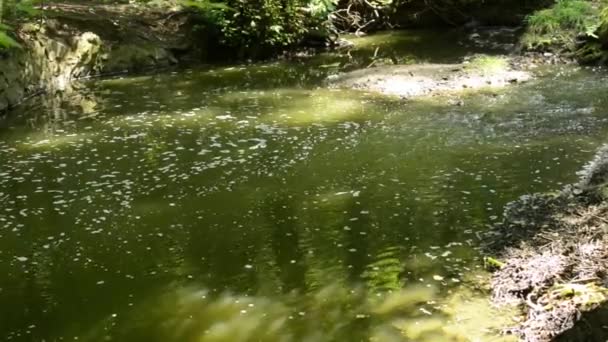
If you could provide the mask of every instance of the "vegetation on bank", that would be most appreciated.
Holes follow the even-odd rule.
[[[579,0],[559,0],[556,4],[549,8],[541,10],[530,15],[527,19],[528,29],[522,41],[526,48],[533,49],[544,49],[549,48],[555,45],[572,47],[576,40],[577,36],[582,33],[588,36],[594,36],[596,31],[599,27],[599,12],[596,6],[589,1]]]
[[[12,28],[3,22],[3,19],[8,18],[14,19],[28,17],[35,15],[37,13],[32,0],[21,1],[11,0],[0,0],[0,49],[7,48],[19,48],[21,46],[14,38],[11,34]]]
[[[529,51],[568,53],[587,63],[603,61],[606,54],[604,48],[608,43],[608,0],[558,0],[554,2],[543,0],[487,3],[480,0],[407,0],[253,0],[245,2],[237,0],[138,0],[134,1],[118,0],[87,1],[86,6],[132,6],[169,15],[190,10],[200,19],[195,27],[196,33],[208,48],[221,56],[241,59],[264,58],[295,46],[308,45],[324,46],[333,44],[339,33],[350,31],[360,33],[381,29],[414,26],[458,26],[493,25],[514,21],[526,26],[521,41],[522,49]],[[53,17],[47,9],[60,1],[43,2],[39,0],[0,0],[0,49],[20,47],[18,40],[12,29],[20,22],[44,15]],[[505,16],[513,15],[513,7],[517,7],[517,13],[528,13],[509,20],[492,14],[503,8]],[[73,0],[66,0],[61,3],[84,4]]]
[[[559,0],[549,7],[532,13],[526,19],[526,30],[521,39],[522,49],[530,51],[549,52],[562,54],[573,58],[584,64],[605,64],[608,60],[608,36],[607,32],[608,26],[608,2],[604,0]]]
[[[207,32],[212,32],[222,47],[235,50],[239,58],[248,57],[255,57],[298,44],[307,37],[313,35],[324,37],[329,36],[329,28],[328,14],[336,7],[336,0],[287,0],[283,1],[271,0],[256,0],[245,2],[237,0],[227,0],[222,3],[214,3],[207,0],[190,0],[182,2],[185,6],[199,10],[205,19]]]
[[[94,12],[98,7],[107,6],[137,7],[144,11],[164,13],[168,16],[187,11],[192,11],[199,16],[195,29],[201,40],[225,50],[235,51],[237,58],[251,58],[262,57],[301,43],[310,37],[324,39],[332,33],[329,15],[336,7],[338,0],[254,0],[246,2],[235,0],[216,1],[202,0],[174,0],[150,1],[142,0],[134,2],[94,1],[85,4],[75,1],[63,1],[43,2],[39,0],[0,0],[0,49],[20,47],[14,29],[20,22],[30,20],[41,15],[50,18],[61,17],[61,11],[52,10],[57,4],[68,5],[84,5]]]

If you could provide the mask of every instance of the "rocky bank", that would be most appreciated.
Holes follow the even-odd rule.
[[[53,8],[47,8],[48,18],[40,21],[19,24],[16,29],[16,35],[24,48],[0,52],[0,113],[5,112],[31,96],[45,92],[50,93],[67,90],[73,80],[94,76],[163,67],[187,60],[200,58],[204,50],[193,29],[197,19],[194,14],[188,12],[160,13],[149,12],[143,13],[127,7],[109,6],[98,6],[93,9],[89,6],[67,5],[57,5]]]

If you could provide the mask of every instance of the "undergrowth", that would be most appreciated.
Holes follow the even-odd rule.
[[[548,49],[552,48],[570,50],[574,48],[576,37],[581,35],[593,37],[596,37],[596,33],[601,24],[600,15],[600,5],[598,2],[585,0],[558,0],[552,7],[538,11],[528,16],[527,21],[527,31],[522,38],[523,46],[528,49]]]
[[[25,18],[30,18],[38,14],[38,11],[34,7],[37,1],[38,0],[23,0],[19,1],[15,0],[0,0],[0,51],[11,48],[20,48],[20,45],[14,38],[11,26],[5,24],[4,22],[8,20],[10,22],[15,22]]]

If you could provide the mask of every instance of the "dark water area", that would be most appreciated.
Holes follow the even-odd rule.
[[[356,48],[349,53],[331,53],[291,61],[174,71],[156,75],[99,80],[85,85],[68,100],[32,106],[1,123],[0,134],[0,334],[2,340],[31,341],[404,341],[500,340],[492,330],[504,315],[495,313],[476,284],[484,277],[478,235],[501,217],[504,204],[528,193],[555,190],[575,180],[576,174],[608,134],[608,84],[605,72],[571,66],[539,67],[536,80],[503,89],[461,93],[459,106],[447,95],[408,101],[350,90],[326,89],[322,79],[341,70],[365,66],[374,55],[411,63],[431,62],[454,63],[477,50],[438,33],[414,32],[356,38]]]

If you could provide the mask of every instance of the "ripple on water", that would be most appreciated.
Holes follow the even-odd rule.
[[[553,189],[573,180],[574,174],[608,132],[604,100],[605,84],[583,70],[498,93],[466,93],[462,107],[451,105],[449,96],[405,102],[356,92],[315,89],[294,76],[303,70],[283,64],[209,71],[191,70],[176,74],[104,82],[93,89],[100,114],[62,126],[61,120],[12,121],[0,134],[0,240],[0,304],[25,309],[21,314],[0,313],[0,336],[15,339],[31,336],[42,339],[111,337],[126,340],[244,340],[252,338],[304,340],[358,339],[438,341],[457,336],[478,337],[500,317],[489,309],[480,294],[472,291],[470,276],[480,268],[476,234],[500,217],[504,203],[525,193]]]

